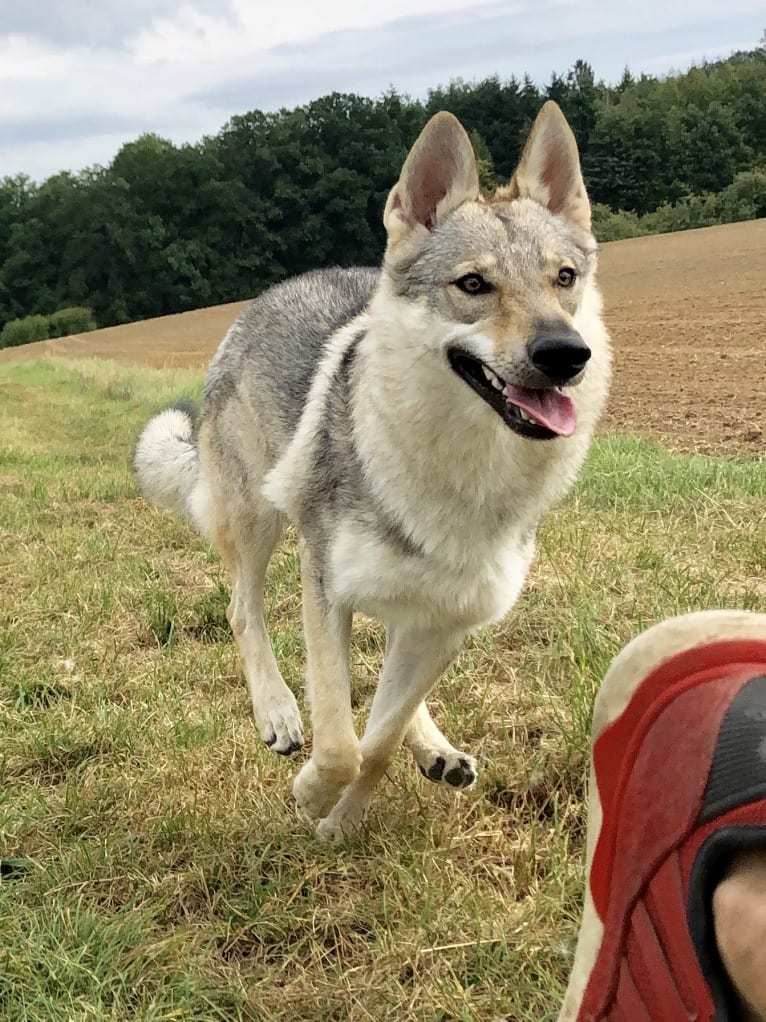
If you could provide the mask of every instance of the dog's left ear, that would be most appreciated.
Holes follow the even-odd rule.
[[[479,198],[479,183],[474,152],[467,134],[458,120],[450,112],[442,111],[429,120],[407,156],[399,180],[390,193],[386,205],[383,219],[390,241],[395,242],[406,236],[419,226],[431,231],[441,220],[465,201]]]
[[[498,190],[494,197],[502,202],[527,197],[533,199],[553,212],[564,216],[586,230],[590,230],[591,211],[581,171],[576,140],[561,110],[555,102],[549,100],[542,108],[536,119],[510,183]]]

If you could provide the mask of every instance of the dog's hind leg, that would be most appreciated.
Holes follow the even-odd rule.
[[[464,638],[464,633],[436,633],[431,631],[397,628],[391,640],[379,683],[373,700],[366,730],[360,744],[362,766],[357,778],[347,786],[329,815],[318,824],[317,834],[325,838],[338,838],[357,830],[363,821],[376,786],[392,760],[404,737],[419,706],[436,680],[456,654]]]
[[[274,656],[266,627],[264,597],[264,584],[267,565],[274,548],[282,534],[282,516],[273,509],[262,506],[250,510],[250,515],[229,522],[229,526],[216,544],[232,574],[233,583],[228,615],[239,650],[251,698],[255,720],[261,737],[277,753],[288,755],[303,746],[302,721],[295,697],[283,680]]]
[[[478,772],[476,760],[471,756],[454,748],[438,728],[433,720],[425,702],[421,702],[408,729],[405,739],[405,744],[410,750],[417,766],[424,777],[433,782],[454,788],[468,788],[475,782]]]

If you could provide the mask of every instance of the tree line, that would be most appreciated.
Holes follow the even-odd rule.
[[[257,110],[231,119],[217,134],[194,145],[177,145],[151,134],[124,145],[109,166],[57,174],[38,185],[21,174],[0,179],[0,323],[73,306],[91,308],[100,327],[251,297],[276,280],[317,266],[379,263],[383,248],[382,207],[411,143],[429,116],[442,108],[454,112],[470,132],[486,189],[510,177],[530,126],[544,100],[557,100],[577,135],[597,232],[603,240],[653,230],[670,230],[720,220],[766,216],[766,49],[758,48],[663,79],[625,72],[617,86],[595,80],[591,66],[581,61],[540,89],[528,77],[451,83],[431,90],[423,102],[389,91],[375,100],[338,92],[295,109],[266,113]]]

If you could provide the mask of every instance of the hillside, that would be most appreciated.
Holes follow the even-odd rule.
[[[676,450],[764,450],[766,441],[766,219],[666,235],[652,236],[605,244],[602,249],[600,279],[616,350],[615,377],[605,427],[609,429],[654,436]],[[0,362],[33,359],[43,356],[106,357],[125,363],[163,367],[204,366],[235,316],[246,303],[241,302],[0,351]]]

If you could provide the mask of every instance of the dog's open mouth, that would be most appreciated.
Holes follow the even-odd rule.
[[[480,360],[460,349],[450,349],[448,355],[451,367],[468,384],[499,414],[509,428],[518,434],[527,438],[543,440],[571,436],[574,432],[576,424],[576,413],[572,400],[557,387],[542,389],[524,388],[507,382]]]

